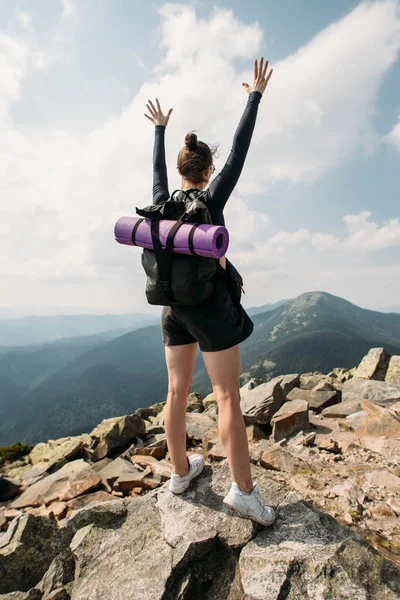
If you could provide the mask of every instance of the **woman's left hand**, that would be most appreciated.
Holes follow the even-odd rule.
[[[149,104],[145,104],[151,116],[145,115],[154,125],[162,125],[167,126],[169,119],[173,109],[171,108],[166,116],[163,115],[158,99],[156,97],[157,109],[154,106],[152,102],[148,100]]]

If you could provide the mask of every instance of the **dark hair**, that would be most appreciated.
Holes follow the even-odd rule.
[[[203,177],[203,172],[213,164],[213,158],[216,153],[218,146],[210,146],[202,141],[198,141],[197,135],[192,131],[185,135],[185,145],[178,154],[177,165],[181,174],[184,177],[194,184],[201,183],[205,181]]]

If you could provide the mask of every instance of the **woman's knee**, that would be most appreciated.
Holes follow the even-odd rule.
[[[221,387],[214,387],[213,393],[218,406],[229,404],[234,405],[240,405],[240,390],[239,385],[236,387],[225,388]]]

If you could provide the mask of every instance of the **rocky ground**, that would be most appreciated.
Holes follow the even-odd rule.
[[[163,425],[165,402],[141,409],[132,414],[105,420],[90,433],[37,444],[26,458],[0,467],[0,598],[16,600],[132,600],[223,600],[293,600],[309,598],[320,600],[400,599],[400,356],[391,356],[382,348],[372,348],[358,367],[351,370],[335,369],[327,375],[316,373],[282,375],[268,382],[253,378],[241,388],[241,405],[247,431],[254,480],[260,483],[265,501],[277,508],[277,522],[266,529],[235,514],[221,502],[231,483],[226,456],[218,437],[218,410],[212,394],[203,400],[197,393],[188,396],[187,417],[187,452],[202,452],[207,462],[204,470],[182,497],[171,494],[168,489],[171,467]]]

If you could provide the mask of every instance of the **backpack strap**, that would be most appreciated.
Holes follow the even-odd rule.
[[[189,249],[192,254],[197,256],[197,254],[194,248],[193,240],[195,231],[196,229],[200,224],[201,223],[195,223],[192,227],[189,233],[188,239],[189,245]]]
[[[133,245],[137,246],[136,240],[135,239],[137,230],[140,224],[140,223],[144,221],[144,218],[142,218],[137,220],[133,228],[131,237],[132,243]]]
[[[174,238],[177,231],[181,226],[185,220],[185,215],[182,215],[171,228],[168,234],[166,242],[165,250],[162,249],[162,245],[159,236],[159,221],[154,219],[151,223],[151,232],[154,250],[156,255],[156,259],[159,270],[161,286],[162,290],[165,294],[170,302],[174,302],[175,298],[171,287],[170,274],[171,269],[173,244]]]

